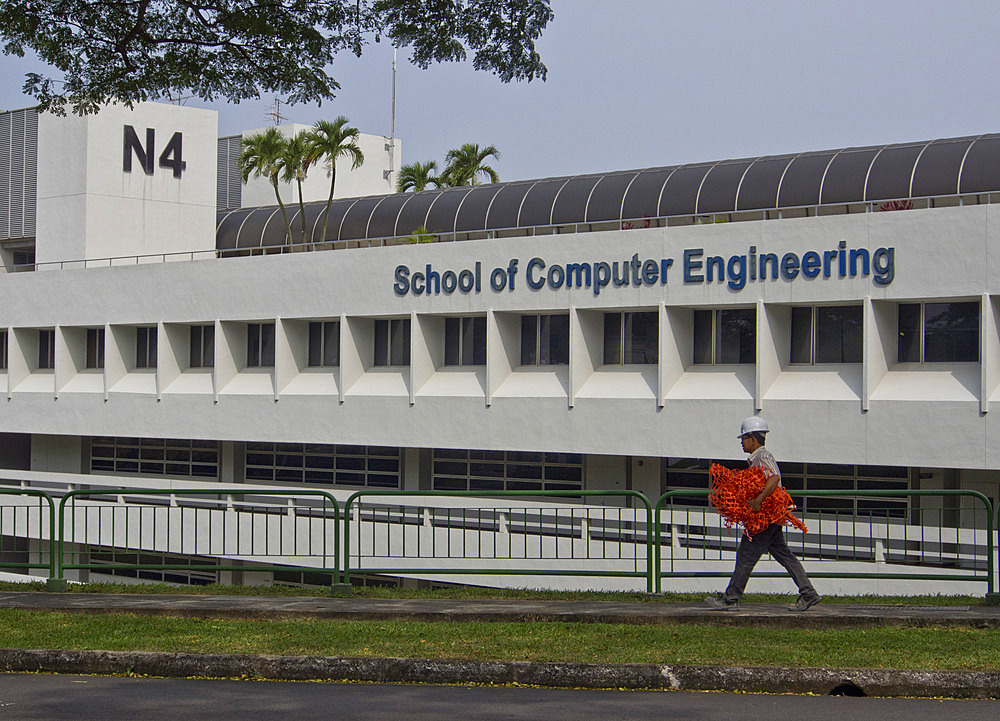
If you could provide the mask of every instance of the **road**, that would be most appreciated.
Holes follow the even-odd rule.
[[[154,721],[184,719],[209,719],[216,721],[281,718],[308,721],[324,719],[434,721],[447,719],[577,721],[582,718],[636,721],[715,721],[720,718],[808,719],[812,721],[840,721],[873,717],[883,721],[977,721],[1000,718],[1000,701],[971,701],[728,694],[724,693],[604,691],[452,686],[267,682],[227,680],[132,678],[36,674],[0,674],[0,719],[35,720]]]

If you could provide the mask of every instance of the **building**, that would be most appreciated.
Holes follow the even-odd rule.
[[[760,412],[772,426],[769,444],[791,489],[844,491],[844,497],[806,499],[805,511],[867,508],[854,491],[967,489],[1000,498],[1000,253],[1000,135],[795,154],[411,193],[339,198],[331,206],[326,238],[318,237],[325,200],[306,205],[307,241],[289,246],[277,207],[234,207],[230,140],[217,138],[212,112],[145,103],[84,120],[39,117],[26,110],[0,115],[0,242],[8,272],[0,275],[0,467],[0,481],[58,485],[122,479],[290,485],[337,489],[476,490],[635,490],[654,500],[667,489],[706,487],[708,459],[740,459],[736,430],[744,417]],[[899,497],[878,502],[887,517],[907,517],[920,502],[962,527],[965,513],[942,500]],[[435,242],[408,242],[421,226]]]

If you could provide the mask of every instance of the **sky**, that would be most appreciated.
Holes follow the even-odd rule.
[[[447,150],[467,142],[497,146],[501,159],[491,164],[505,181],[817,150],[1000,132],[1000,83],[996,82],[1000,3],[975,0],[926,1],[854,0],[694,0],[551,0],[555,16],[537,45],[548,70],[548,80],[507,84],[466,64],[437,64],[424,71],[408,63],[406,49],[398,51],[395,133],[402,143],[402,163],[443,159]],[[392,96],[392,49],[385,41],[368,46],[362,58],[339,56],[329,73],[343,86],[334,100],[317,105],[281,106],[287,120],[307,124],[344,114],[364,133],[390,135]],[[220,136],[267,125],[272,96],[235,105],[186,101],[188,105],[218,109]],[[0,108],[21,108],[33,103],[20,92],[24,72],[39,69],[38,62],[0,56]]]

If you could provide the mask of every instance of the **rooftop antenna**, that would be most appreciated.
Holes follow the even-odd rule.
[[[283,102],[279,96],[275,96],[274,100],[270,109],[265,114],[276,127],[289,119],[281,113],[281,106]]]
[[[389,166],[388,170],[383,172],[384,179],[391,182],[394,171],[395,139],[396,84],[397,60],[397,49],[394,45],[393,50],[392,77],[392,92],[391,115],[391,134],[386,149],[389,153]]]

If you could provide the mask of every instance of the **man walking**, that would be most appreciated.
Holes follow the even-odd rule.
[[[799,561],[786,545],[782,524],[772,523],[764,530],[751,536],[744,532],[737,553],[735,569],[725,593],[705,598],[705,602],[710,608],[718,610],[736,609],[752,572],[760,557],[767,552],[790,574],[799,591],[799,597],[788,609],[794,611],[806,611],[821,600],[821,596],[816,592]],[[744,452],[749,454],[748,466],[761,468],[765,477],[765,485],[759,494],[748,502],[753,511],[759,512],[764,501],[781,484],[780,473],[775,457],[765,448],[765,435],[769,430],[766,421],[758,416],[752,416],[743,421],[739,436]]]

